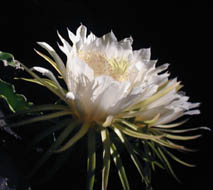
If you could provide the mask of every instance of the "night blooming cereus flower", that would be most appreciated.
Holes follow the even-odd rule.
[[[197,138],[201,135],[182,136],[178,134],[194,130],[199,128],[177,130],[172,128],[178,127],[186,121],[173,122],[184,115],[192,115],[201,113],[196,109],[200,103],[191,103],[187,101],[190,98],[178,92],[182,86],[176,79],[168,79],[169,73],[164,71],[168,68],[168,64],[166,64],[156,67],[156,60],[151,60],[151,56],[150,49],[132,50],[132,44],[133,40],[131,37],[118,41],[113,32],[108,33],[100,38],[91,33],[87,37],[87,28],[82,25],[77,30],[76,35],[68,30],[69,37],[72,42],[72,45],[58,34],[62,44],[58,44],[61,51],[66,55],[67,60],[65,64],[52,47],[44,42],[37,43],[50,54],[53,60],[40,52],[35,51],[51,64],[55,68],[59,75],[59,79],[49,70],[43,67],[34,67],[30,69],[23,65],[24,69],[35,78],[33,79],[24,79],[45,86],[59,97],[65,104],[61,105],[57,104],[53,105],[40,106],[39,109],[32,108],[32,111],[58,110],[57,112],[31,119],[20,124],[28,124],[32,122],[45,120],[68,115],[72,115],[73,122],[67,124],[67,127],[59,135],[56,141],[50,148],[56,152],[62,152],[69,148],[81,138],[88,133],[88,189],[93,189],[95,173],[96,157],[95,151],[96,139],[96,134],[100,133],[103,145],[102,190],[107,189],[111,157],[117,166],[122,185],[125,190],[130,189],[126,174],[116,144],[115,137],[123,143],[147,187],[148,187],[150,182],[143,165],[140,161],[149,163],[153,169],[155,165],[167,168],[174,174],[164,154],[168,154],[172,158],[181,163],[188,166],[193,166],[179,159],[166,149],[169,148],[184,150],[188,149],[171,141],[172,139],[177,140],[188,140]],[[67,139],[74,127],[77,131],[71,138]],[[40,72],[45,78],[39,77],[34,71]],[[61,84],[61,78],[65,83],[66,88],[63,88]],[[161,160],[159,162],[148,159],[151,157]],[[134,142],[140,143],[139,148]],[[44,156],[49,157],[48,153]],[[137,155],[141,156],[140,160]]]

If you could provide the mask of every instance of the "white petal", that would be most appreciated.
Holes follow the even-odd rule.
[[[159,86],[156,84],[152,84],[148,85],[148,86],[143,89],[145,90],[141,93],[141,97],[140,101],[144,100],[149,97],[153,95],[155,93],[156,93]]]
[[[108,76],[100,76],[96,78],[94,82],[93,89],[92,102],[96,105],[97,109],[95,111],[98,113],[103,111],[108,114],[115,114],[120,107],[119,103],[122,98],[125,97],[130,84],[127,82],[120,83]]]
[[[144,69],[145,67],[144,63],[140,61],[137,61],[135,65],[138,70],[140,71]]]
[[[156,74],[161,72],[165,70],[169,67],[169,64],[164,64],[158,67],[154,70],[153,69],[152,74]]]
[[[58,82],[53,73],[49,70],[45,68],[41,67],[35,67],[37,66],[33,67],[32,66],[32,70],[34,70],[41,73],[43,75],[47,77],[53,81],[55,82],[59,89],[62,93],[63,95],[64,93],[64,91],[61,86]]]
[[[76,34],[74,34],[68,29],[67,28],[69,37],[73,44],[77,42],[77,37],[74,35]]]
[[[137,119],[139,119],[143,121],[150,120],[154,118],[157,114],[160,114],[161,118],[164,112],[165,114],[165,112],[169,111],[162,106],[158,106],[160,107],[157,107],[150,109],[145,110],[140,113],[140,115],[138,115]]]
[[[151,49],[149,48],[144,48],[146,49],[135,50],[133,53],[136,58],[144,61],[149,61],[151,58]]]
[[[122,98],[120,98],[120,99],[114,107],[114,110],[116,110],[116,112],[120,112],[124,110],[130,106],[130,105],[134,105],[135,103],[139,102],[140,99],[145,95],[144,90],[144,88],[140,87],[136,87],[134,88],[130,91],[129,92],[129,93],[124,94]]]
[[[57,32],[58,35],[63,45],[62,46],[58,44],[58,45],[62,52],[63,52],[68,56],[72,49],[72,48],[68,42],[58,33],[60,32]]]
[[[142,49],[140,53],[140,55],[141,59],[146,60],[150,60],[151,58],[151,49],[149,48],[145,48],[147,49]]]
[[[176,112],[172,110],[168,110],[168,112],[167,112],[163,115],[161,115],[159,120],[158,120],[156,124],[165,124],[170,123],[174,121],[184,115],[183,112],[184,111],[178,111]]]
[[[133,50],[132,49],[133,38],[131,37],[127,38],[126,38],[120,41],[119,44],[125,49]]]
[[[110,43],[114,41],[118,42],[117,41],[117,39],[112,30],[110,33],[108,33],[101,38],[103,39],[105,43]]]
[[[58,67],[58,68],[60,71],[64,79],[65,79],[65,67],[63,61],[61,59],[51,46],[44,42],[37,42],[40,46],[47,50],[49,54],[53,57]]]
[[[98,98],[101,97],[105,89],[107,89],[109,87],[113,80],[111,77],[105,76],[98,76],[100,77],[96,77],[94,81],[93,88],[93,93],[92,100],[93,102],[97,101]]]
[[[184,115],[196,115],[200,114],[200,111],[198,110],[191,110],[186,112],[185,111]]]
[[[162,105],[167,106],[170,102],[176,98],[178,98],[178,95],[176,93],[176,89],[171,90],[170,92],[163,96],[158,99],[147,106],[147,109],[150,109],[155,107],[162,106]],[[174,79],[168,83],[167,86],[162,89],[163,90],[167,88],[168,88],[176,83],[176,79]]]
[[[87,29],[84,25],[81,24],[79,28],[78,28],[76,32],[76,36],[78,40],[82,40],[84,43],[86,41]]]
[[[88,45],[93,42],[98,38],[91,32],[88,36],[86,40],[86,44]]]
[[[94,78],[94,73],[93,69],[90,68],[85,62],[81,61],[78,57],[71,55],[68,58],[67,62],[66,71],[66,77],[67,84],[69,91],[72,91],[75,95],[76,91],[76,85],[81,82],[79,81],[80,79],[82,83],[83,82],[86,82],[83,80],[87,80],[92,81]]]
[[[196,108],[200,106],[200,103],[190,103],[189,108],[190,109]]]

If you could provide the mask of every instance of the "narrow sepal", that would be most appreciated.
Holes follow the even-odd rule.
[[[88,177],[87,182],[87,189],[89,190],[93,190],[95,179],[96,160],[96,132],[94,128],[92,126],[88,131],[88,152],[87,169],[87,173]]]
[[[110,140],[109,133],[107,128],[106,128],[102,130],[101,131],[101,136],[103,144],[103,161],[102,178],[102,190],[107,190],[109,176],[110,168],[110,162],[111,164],[110,155]]]
[[[120,178],[121,183],[123,187],[123,189],[128,190],[130,190],[130,188],[128,180],[126,174],[125,169],[122,162],[120,155],[114,143],[112,141],[111,144],[110,149],[111,155],[116,166],[118,171],[118,174]]]

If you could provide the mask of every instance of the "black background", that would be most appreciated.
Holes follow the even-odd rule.
[[[24,63],[28,66],[46,64],[33,50],[33,48],[41,49],[36,43],[38,41],[44,41],[50,44],[57,49],[56,41],[59,41],[56,32],[57,29],[63,36],[67,36],[66,27],[74,32],[81,23],[87,26],[89,31],[91,31],[98,36],[101,36],[112,29],[116,36],[120,40],[131,35],[134,39],[133,48],[136,49],[151,47],[153,59],[159,59],[158,64],[166,63],[170,63],[169,71],[172,77],[177,77],[184,85],[183,89],[191,98],[191,102],[202,102],[201,109],[202,114],[191,119],[188,125],[193,126],[212,126],[211,112],[212,100],[212,71],[211,66],[212,62],[211,58],[210,29],[210,13],[209,8],[211,4],[207,1],[197,2],[192,1],[182,2],[173,0],[169,2],[163,1],[123,1],[119,2],[113,1],[69,1],[57,0],[53,1],[31,0],[26,1],[6,1],[0,8],[0,50],[12,53],[16,59]],[[197,148],[201,151],[185,156],[198,166],[195,168],[186,168],[175,164],[174,167],[183,184],[179,184],[163,171],[159,170],[154,176],[153,181],[156,190],[167,189],[204,189],[211,188],[212,154],[212,132],[207,133],[203,132],[204,137],[198,140],[192,142],[192,146]],[[13,77],[20,73],[0,65],[0,78],[15,83],[17,91],[26,95],[30,100],[38,104],[53,100],[49,98],[50,93],[45,90],[41,87],[31,85],[18,81],[13,82]],[[72,181],[72,169],[69,174],[70,178],[71,189],[78,189],[77,181],[77,177]],[[113,181],[114,185],[111,185],[111,189],[121,189],[118,182]],[[141,189],[140,183],[133,180],[135,189]],[[134,176],[135,170],[132,169],[129,175]],[[83,180],[83,177],[79,175],[79,180]],[[57,184],[54,180],[49,184]],[[49,67],[47,63],[45,66]]]

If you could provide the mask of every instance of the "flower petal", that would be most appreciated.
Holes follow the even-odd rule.
[[[59,70],[60,70],[61,73],[64,79],[65,79],[65,67],[63,61],[61,59],[51,46],[44,42],[37,42],[40,46],[47,50],[48,52],[54,59],[55,60]]]
[[[103,40],[106,44],[109,43],[116,41],[117,41],[117,39],[112,30],[110,33],[108,33],[102,37]]]
[[[64,93],[64,91],[60,84],[58,82],[53,73],[49,70],[45,68],[41,67],[34,66],[36,67],[32,67],[32,70],[34,70],[41,73],[43,75],[47,77],[53,81],[54,81],[57,86],[63,95]]]
[[[86,40],[87,28],[85,26],[81,24],[79,28],[78,28],[76,32],[76,36],[78,40],[82,40],[84,43]]]
[[[86,63],[82,61],[76,56],[70,55],[67,60],[66,73],[66,77],[67,85],[69,90],[74,92],[75,90],[76,92],[76,87],[72,86],[74,85],[78,85],[76,84],[80,82],[79,80],[83,80],[81,81],[87,80],[92,81],[94,78],[94,72]]]
[[[58,31],[57,32],[57,33],[63,45],[62,46],[58,44],[58,45],[62,52],[66,53],[64,54],[68,56],[69,54],[70,52],[71,54],[72,48],[68,42],[60,35]]]

